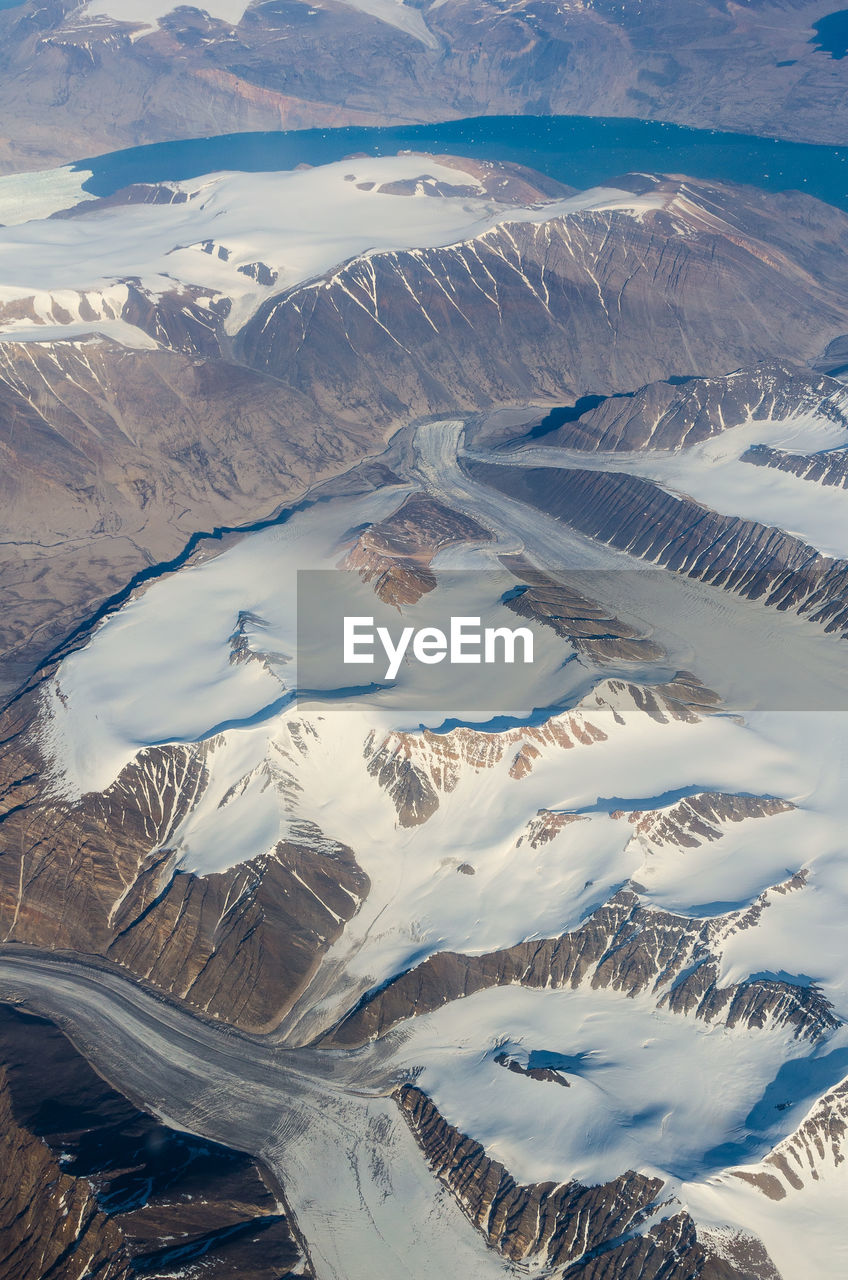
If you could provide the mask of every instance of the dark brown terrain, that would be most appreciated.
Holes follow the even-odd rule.
[[[289,1275],[313,1275],[297,1238],[292,1232],[277,1188],[250,1157],[195,1136],[170,1129],[138,1109],[97,1076],[63,1033],[50,1022],[0,1005],[0,1150],[0,1273],[4,1280],[128,1280],[132,1276],[180,1275],[221,1280],[282,1280]]]

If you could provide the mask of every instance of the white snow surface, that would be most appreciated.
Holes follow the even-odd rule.
[[[806,1056],[810,1050],[784,1031],[729,1029],[658,1010],[649,995],[632,998],[612,990],[534,990],[506,986],[475,994],[412,1022],[396,1057],[400,1065],[425,1067],[416,1083],[429,1094],[450,1123],[481,1141],[491,1157],[502,1162],[519,1181],[564,1181],[571,1177],[593,1186],[631,1168],[681,1181],[693,1180],[767,1152],[796,1122],[784,1112],[757,1105],[780,1067]],[[524,1064],[533,1051],[558,1056],[570,1088],[527,1078],[496,1063],[495,1056],[502,1052]],[[808,1090],[807,1105],[816,1100],[815,1088]]]
[[[52,213],[95,199],[83,189],[83,185],[93,174],[87,170],[75,170],[67,165],[59,168],[4,176],[0,177],[0,224],[7,226],[18,225],[27,221],[48,218]]]
[[[825,1145],[823,1155],[816,1161],[815,1176],[806,1170],[801,1188],[793,1188],[786,1199],[772,1200],[757,1188],[730,1174],[717,1174],[698,1183],[688,1183],[681,1189],[687,1203],[699,1222],[723,1227],[730,1224],[755,1233],[763,1242],[770,1256],[778,1264],[782,1280],[809,1280],[814,1277],[824,1280],[841,1280],[848,1272],[848,1243],[844,1229],[845,1204],[848,1193],[848,1170],[845,1159],[835,1165],[829,1146]],[[745,1166],[748,1171],[758,1171],[764,1165]]]
[[[163,18],[180,6],[172,0],[90,0],[83,9],[73,17],[75,23],[91,18],[108,19],[118,22],[130,23],[142,29],[142,33],[155,29]],[[236,27],[253,0],[204,0],[193,7],[199,9],[219,21]]]
[[[192,288],[195,302],[218,295],[231,299],[228,330],[235,333],[265,299],[360,255],[375,251],[435,247],[467,240],[505,222],[544,220],[600,208],[633,216],[660,203],[657,197],[599,188],[525,209],[499,203],[486,196],[475,176],[420,155],[404,154],[393,157],[351,159],[311,169],[256,174],[222,173],[169,185],[191,197],[183,204],[133,204],[103,207],[96,202],[84,214],[68,219],[33,218],[19,225],[0,228],[0,333],[29,332],[31,319],[2,320],[2,303],[32,298],[39,321],[54,327],[64,322],[54,303],[77,324],[81,296],[100,315],[102,301],[132,278],[153,295]],[[426,194],[429,180],[481,188],[476,197],[439,197]],[[278,275],[273,285],[262,286],[238,269],[260,263]],[[399,195],[379,191],[380,185],[421,178],[411,194]],[[21,193],[9,196],[14,209],[28,208]],[[37,188],[44,175],[31,175]],[[140,335],[138,345],[147,345],[146,335]]]
[[[140,29],[138,35],[143,35],[157,28],[162,19],[182,6],[171,0],[90,0],[80,12],[73,15],[74,26],[91,18],[131,24]],[[398,29],[431,48],[437,48],[438,42],[427,26],[420,10],[405,4],[400,0],[340,0],[345,4]],[[253,0],[204,0],[193,6],[213,19],[233,27],[238,26]],[[309,0],[302,1],[312,14],[321,6],[319,1],[314,7]]]

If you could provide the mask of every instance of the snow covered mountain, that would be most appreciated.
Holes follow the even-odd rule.
[[[639,619],[652,648],[634,662],[629,650],[587,648],[576,606],[548,628],[564,659],[534,691],[550,710],[497,728],[484,716],[447,728],[444,707],[432,705],[419,728],[391,691],[369,690],[334,701],[296,700],[295,570],[348,563],[375,593],[424,553],[438,587],[440,558],[472,568],[505,560],[515,581],[586,581],[634,555],[604,538],[568,535],[514,483],[504,503],[490,486],[527,469],[450,457],[462,436],[436,422],[385,456],[395,480],[377,490],[355,471],[344,491],[155,584],[111,616],[37,688],[5,712],[3,906],[5,940],[96,955],[206,1015],[275,1034],[286,1047],[351,1059],[363,1080],[376,1070],[396,1098],[426,1161],[503,1258],[563,1275],[806,1276],[811,1249],[799,1250],[792,1224],[817,1214],[816,1274],[838,1277],[845,1262],[830,1204],[843,1179],[842,1129],[832,1120],[846,1066],[842,755],[846,712],[740,707],[731,675],[716,692],[675,667],[680,635],[661,614]],[[832,417],[779,403],[766,419],[751,414],[749,432],[834,433]],[[739,598],[731,583],[698,579],[694,560],[659,561],[714,603]],[[799,624],[742,595],[739,606],[770,633]],[[807,620],[800,624],[839,667],[840,642]],[[675,454],[703,475],[712,463],[698,442]],[[814,505],[817,485],[789,476]],[[553,479],[586,474],[556,461]],[[634,602],[622,594],[626,621],[635,633]],[[380,573],[361,554],[378,546]],[[399,606],[414,618],[421,596]]]
[[[6,699],[0,722],[0,993],[65,1020],[75,1043],[120,1091],[167,1122],[252,1154],[274,1174],[289,1273],[353,1280],[368,1276],[529,1275],[622,1280],[842,1280],[848,1058],[845,829],[848,400],[837,357],[848,323],[846,215],[806,197],[640,174],[583,193],[561,190],[519,168],[407,154],[271,175],[220,174],[89,199],[68,174],[0,189],[0,393],[3,411]],[[413,628],[431,624],[433,610],[533,630],[534,668],[499,673],[483,700],[467,671],[403,659],[398,681],[367,671],[326,686],[310,683],[302,570],[379,616]],[[46,1222],[61,1213],[63,1194],[81,1210],[68,1258],[111,1238],[79,1176],[40,1204]],[[15,1112],[13,1141],[32,1166],[63,1173],[58,1129],[46,1154]],[[333,648],[316,624],[310,649]],[[163,11],[150,40],[172,31]]]

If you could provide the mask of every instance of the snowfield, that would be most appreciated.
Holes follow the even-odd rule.
[[[782,1068],[801,1060],[809,1050],[784,1033],[712,1026],[657,1010],[649,997],[631,998],[612,990],[525,990],[510,987],[478,993],[414,1022],[397,1056],[401,1063],[425,1067],[417,1081],[453,1125],[475,1137],[522,1182],[559,1181],[572,1177],[593,1186],[631,1168],[678,1182],[697,1181],[729,1165],[746,1163],[765,1153],[795,1125],[797,1117],[774,1106],[786,1100],[769,1087]],[[565,1061],[569,1089],[508,1071],[494,1060],[501,1052],[517,1058],[540,1052]],[[792,1100],[801,1111],[814,1102],[818,1092],[813,1084]],[[848,1036],[841,1036],[841,1062],[848,1066]]]

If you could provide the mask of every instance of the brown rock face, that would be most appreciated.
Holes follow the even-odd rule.
[[[124,1280],[132,1275],[161,1276],[179,1268],[182,1274],[220,1280],[238,1275],[242,1280],[272,1280],[313,1274],[280,1201],[281,1194],[250,1157],[197,1137],[172,1130],[140,1111],[98,1077],[65,1036],[51,1023],[0,1005],[0,1136],[5,1158],[0,1163],[0,1267],[5,1280]]]
[[[39,1280],[54,1275],[65,1280],[83,1280],[84,1276],[104,1280],[127,1280],[132,1273],[119,1229],[99,1210],[95,1195],[87,1182],[67,1175],[44,1143],[15,1121],[5,1071],[0,1069],[0,1259],[0,1271],[9,1280]]]
[[[364,582],[373,582],[375,593],[385,602],[399,606],[413,604],[436,586],[436,577],[429,567],[432,560],[440,550],[463,543],[489,542],[493,535],[476,521],[452,509],[428,494],[417,493],[408,496],[392,515],[362,531],[339,567],[357,571]]]
[[[670,844],[680,848],[694,848],[706,843],[720,839],[722,835],[721,824],[727,822],[737,823],[749,819],[775,815],[795,809],[792,803],[773,797],[751,796],[716,792],[705,792],[689,797],[670,808],[642,812],[634,810],[627,817],[636,834],[659,846]]]
[[[720,1253],[713,1245],[707,1232],[700,1235],[691,1217],[684,1212],[662,1220],[643,1234],[630,1237],[593,1257],[583,1259],[564,1274],[577,1280],[709,1280],[781,1280],[780,1276],[762,1244],[756,1237],[741,1233],[729,1239],[722,1237]]]
[[[563,1087],[570,1087],[568,1080],[558,1071],[552,1068],[533,1066],[525,1066],[515,1059],[510,1057],[504,1053],[500,1053],[493,1058],[497,1064],[515,1073],[520,1074],[537,1081],[557,1084]]]
[[[324,1039],[330,1045],[351,1046],[382,1035],[407,1018],[435,1010],[447,1003],[492,987],[516,984],[533,988],[560,988],[588,983],[595,989],[608,987],[631,996],[650,991],[659,1007],[732,1026],[739,1024],[754,1028],[772,1025],[793,1027],[796,1036],[816,1041],[839,1025],[831,1006],[817,988],[761,977],[724,987],[719,986],[716,948],[725,934],[754,925],[769,904],[771,894],[803,887],[803,876],[795,879],[766,893],[749,909],[704,921],[642,906],[634,892],[624,888],[576,929],[555,939],[533,940],[477,957],[440,951],[363,999]]]
[[[541,726],[510,730],[504,733],[488,733],[462,727],[441,734],[426,730],[415,734],[393,731],[380,741],[370,734],[365,749],[368,771],[388,791],[398,812],[399,825],[407,827],[418,825],[426,821],[439,808],[439,793],[449,794],[455,787],[464,768],[477,770],[494,767],[511,755],[510,776],[520,778],[529,773],[543,745],[567,751],[578,745],[588,746],[606,739],[606,732],[579,710],[553,719]]]
[[[822,1096],[792,1134],[782,1141],[753,1169],[736,1169],[731,1175],[756,1186],[771,1199],[780,1200],[820,1178],[820,1166],[827,1164],[838,1166],[844,1162],[845,1139],[848,1134],[848,1083],[843,1081]],[[783,1104],[784,1108],[791,1107],[793,1099],[789,1096]]]
[[[573,823],[585,820],[579,815],[574,813],[553,811],[546,809],[540,809],[535,817],[529,823],[525,832],[517,841],[517,847],[521,846],[525,839],[532,849],[536,849],[552,841],[560,832]]]

